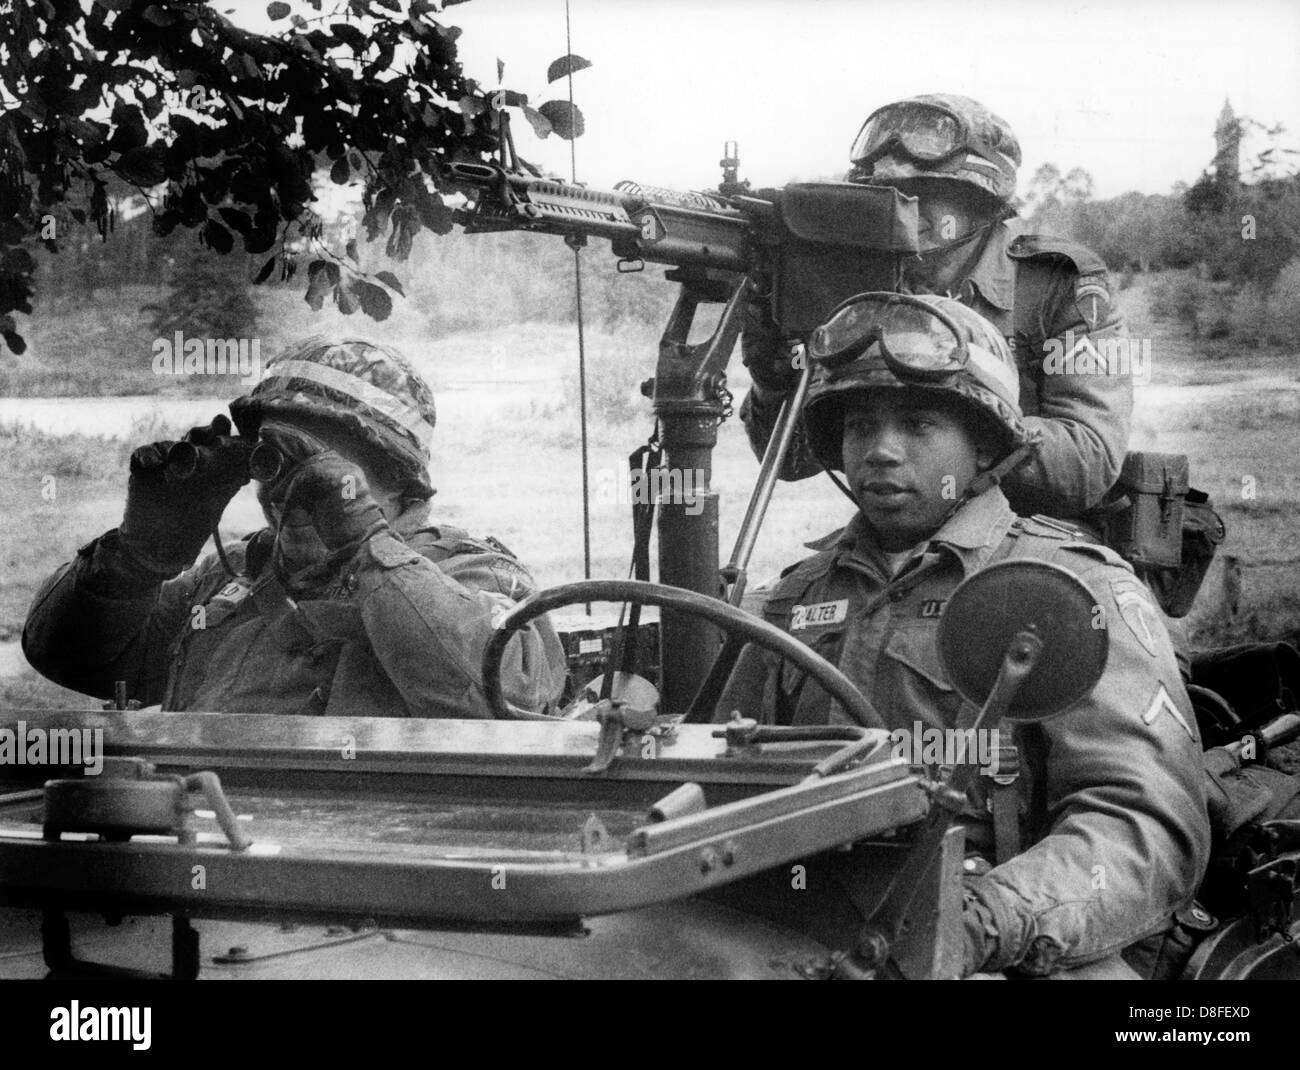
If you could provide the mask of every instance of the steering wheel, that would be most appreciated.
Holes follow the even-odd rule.
[[[500,670],[504,651],[513,634],[536,617],[568,605],[593,602],[630,602],[670,609],[706,619],[727,632],[728,638],[685,720],[704,720],[702,713],[712,711],[725,679],[744,645],[751,642],[792,662],[820,684],[860,727],[882,728],[884,723],[871,704],[838,668],[778,627],[715,598],[671,586],[635,580],[607,579],[572,582],[538,592],[513,607],[502,619],[485,650],[481,670],[486,697],[496,719],[514,718],[501,690]],[[604,669],[607,674],[615,667],[607,664]]]

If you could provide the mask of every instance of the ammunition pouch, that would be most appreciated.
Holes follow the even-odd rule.
[[[1164,612],[1173,619],[1188,614],[1226,530],[1206,493],[1190,488],[1187,456],[1139,451],[1127,453],[1118,481],[1099,510],[1105,543],[1130,562],[1152,591]]]
[[[918,254],[917,201],[890,187],[843,183],[800,183],[787,186],[777,194],[775,230],[767,239],[775,243],[772,316],[787,335],[806,334],[825,322],[834,308],[847,298],[869,290],[895,290],[901,257]]]

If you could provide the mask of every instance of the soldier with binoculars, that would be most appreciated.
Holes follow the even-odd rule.
[[[29,662],[55,683],[108,698],[119,681],[141,705],[161,704],[164,709],[354,715],[490,716],[477,670],[496,617],[535,589],[529,573],[500,543],[429,523],[429,444],[436,414],[428,386],[399,352],[365,341],[310,338],[272,360],[252,393],[230,404],[233,421],[222,415],[176,442],[149,443],[132,453],[126,508],[121,524],[84,547],[41,588],[28,615],[22,643]],[[540,619],[512,640],[501,679],[509,702],[538,712],[559,697],[566,671],[563,650],[547,619]],[[238,542],[222,545],[216,527],[232,497],[252,480],[268,526]],[[194,563],[209,536],[218,551]]]

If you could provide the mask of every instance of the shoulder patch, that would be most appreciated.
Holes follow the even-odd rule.
[[[1104,273],[1081,275],[1076,279],[1074,297],[1076,309],[1090,331],[1096,331],[1100,325],[1106,323],[1109,316],[1111,299]]]
[[[1084,246],[1068,239],[1042,234],[1025,234],[1016,238],[1008,245],[1007,255],[1014,260],[1028,260],[1038,258],[1065,258],[1080,275],[1100,275],[1104,277],[1107,271],[1105,263],[1096,253]]]
[[[1151,603],[1146,587],[1134,576],[1121,576],[1109,579],[1110,588],[1122,620],[1148,654],[1155,658],[1158,648],[1157,635],[1159,627],[1155,620],[1155,610]]]

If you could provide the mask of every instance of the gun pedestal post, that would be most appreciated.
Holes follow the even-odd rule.
[[[740,329],[740,288],[735,277],[682,269],[666,275],[683,286],[660,343],[653,399],[667,465],[659,502],[659,582],[720,598],[718,498],[711,489],[712,453],[717,441],[717,427],[726,410],[722,390],[725,383],[725,368]],[[721,647],[720,635],[707,621],[665,610],[661,619],[661,650],[663,711],[679,713],[686,711]],[[687,340],[699,304],[706,302],[727,303],[711,338],[691,345]]]

